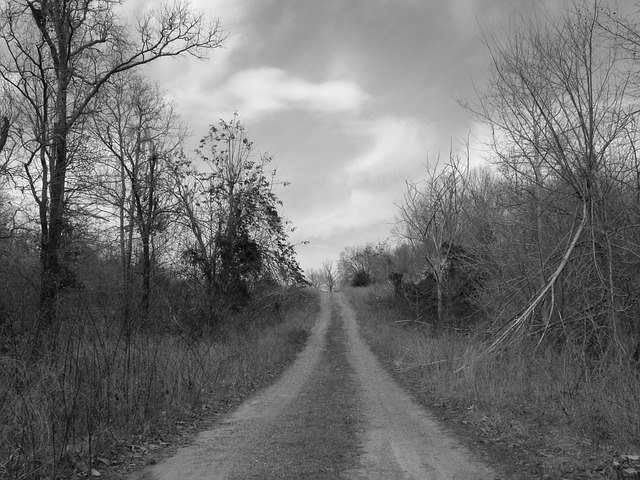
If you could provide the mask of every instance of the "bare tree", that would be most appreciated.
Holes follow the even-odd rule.
[[[306,269],[306,278],[314,287],[331,292],[333,292],[337,286],[338,276],[332,260],[328,260],[323,261],[321,267],[317,269]]]
[[[310,284],[314,287],[320,289],[324,288],[324,277],[323,272],[321,268],[316,269],[310,268],[305,271],[305,277]]]
[[[544,235],[542,207],[549,206],[553,212],[572,212],[565,217],[565,236],[546,251],[539,250],[540,278],[537,289],[528,303],[508,322],[497,336],[492,348],[517,338],[530,326],[536,311],[543,310],[544,333],[552,326],[552,317],[558,306],[557,288],[560,279],[569,274],[582,275],[574,282],[595,288],[576,318],[598,322],[606,316],[611,337],[618,340],[616,316],[612,234],[613,222],[605,207],[620,173],[615,159],[624,147],[627,130],[637,116],[637,107],[629,101],[628,91],[631,84],[630,67],[615,38],[601,26],[603,11],[598,2],[591,4],[576,1],[562,18],[554,18],[540,10],[532,17],[524,18],[501,38],[490,36],[486,38],[491,56],[491,72],[486,90],[479,94],[479,104],[469,109],[492,128],[494,148],[499,165],[528,185],[535,205],[538,241]],[[574,268],[577,249],[584,253],[586,248],[591,253],[581,256],[584,268]],[[607,314],[592,316],[594,308]]]
[[[202,58],[208,50],[221,46],[224,38],[217,21],[208,24],[201,15],[194,13],[186,2],[165,4],[157,10],[148,10],[138,18],[133,30],[120,24],[116,9],[119,3],[115,0],[86,1],[82,0],[17,0],[5,3],[1,12],[0,43],[3,53],[0,63],[0,75],[16,95],[23,98],[23,129],[32,132],[25,145],[29,152],[24,167],[31,191],[39,210],[41,262],[42,275],[40,301],[42,319],[49,323],[54,322],[61,274],[59,253],[67,205],[67,176],[74,159],[74,150],[78,145],[78,136],[86,116],[91,113],[91,104],[98,93],[115,74],[132,69],[160,58],[188,54]]]
[[[158,87],[150,84],[138,75],[118,74],[106,85],[97,102],[98,112],[93,119],[95,137],[99,140],[100,148],[106,149],[105,165],[98,180],[89,179],[98,188],[93,190],[101,202],[106,202],[116,209],[122,272],[124,319],[125,325],[131,326],[129,315],[133,268],[134,233],[141,246],[141,271],[142,283],[141,306],[144,316],[148,316],[151,290],[152,258],[154,254],[153,238],[166,225],[166,218],[171,210],[170,194],[168,185],[170,174],[169,161],[183,144],[184,130],[171,104],[167,102]]]
[[[322,274],[324,282],[329,292],[334,292],[337,282],[337,274],[334,268],[333,261],[331,260],[325,260],[322,264]]]
[[[468,183],[469,173],[468,162],[464,162],[451,153],[450,162],[441,169],[436,165],[428,170],[426,179],[419,183],[407,183],[407,187],[397,222],[396,234],[409,242],[421,258],[425,260],[428,271],[435,281],[437,301],[437,319],[440,324],[446,317],[445,291],[450,258],[463,232],[463,202]]]

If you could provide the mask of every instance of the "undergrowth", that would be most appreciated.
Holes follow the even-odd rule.
[[[637,364],[614,361],[589,362],[577,351],[568,346],[562,348],[523,343],[488,359],[482,355],[488,347],[487,340],[482,337],[480,325],[476,331],[441,330],[436,332],[427,329],[422,323],[406,321],[391,289],[376,286],[363,289],[344,289],[358,314],[358,321],[365,337],[373,349],[398,377],[406,381],[425,403],[444,407],[451,406],[464,413],[466,421],[473,422],[488,439],[520,446],[534,452],[548,478],[583,478],[604,474],[614,453],[640,454],[640,369]]]
[[[215,410],[226,404],[236,402],[258,385],[263,383],[302,349],[319,309],[317,297],[311,290],[294,289],[283,293],[276,309],[235,315],[227,324],[223,335],[191,335],[187,332],[122,334],[111,318],[100,318],[80,310],[65,320],[56,335],[57,353],[45,353],[34,356],[28,335],[6,335],[0,348],[0,478],[18,479],[39,478],[67,478],[72,475],[90,476],[97,473],[96,459],[108,457],[118,444],[131,445],[132,439],[171,429],[205,408]]]

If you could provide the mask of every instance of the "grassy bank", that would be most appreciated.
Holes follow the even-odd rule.
[[[489,445],[500,445],[514,454],[524,471],[535,472],[535,477],[554,478],[603,478],[615,453],[640,453],[640,370],[637,365],[614,363],[589,364],[568,348],[558,349],[522,345],[486,361],[478,361],[487,346],[478,334],[455,331],[428,332],[422,324],[405,321],[390,290],[378,287],[364,289],[347,289],[346,293],[358,313],[358,321],[366,339],[391,372],[424,404],[476,432],[476,440]]]
[[[58,353],[34,357],[26,336],[15,335],[5,338],[0,353],[0,478],[65,478],[95,474],[120,462],[123,452],[139,457],[147,455],[145,444],[160,446],[203,414],[223,410],[237,403],[250,392],[271,380],[303,348],[319,308],[318,297],[313,291],[297,289],[281,293],[276,307],[237,315],[228,322],[222,334],[193,336],[186,333],[137,333],[125,336],[109,326],[110,319],[83,315],[67,318],[57,334]]]

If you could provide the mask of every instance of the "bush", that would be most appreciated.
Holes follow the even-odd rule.
[[[371,285],[372,282],[370,274],[364,270],[358,270],[354,275],[351,281],[351,287],[365,287]]]

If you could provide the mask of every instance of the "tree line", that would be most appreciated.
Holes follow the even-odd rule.
[[[267,154],[258,154],[237,114],[212,126],[193,153],[185,151],[186,128],[160,88],[144,77],[139,67],[166,57],[189,56],[202,59],[225,44],[226,35],[217,19],[209,20],[185,2],[168,3],[138,14],[131,25],[123,22],[121,1],[21,0],[4,3],[0,11],[0,183],[0,244],[3,295],[0,300],[0,327],[23,318],[37,339],[44,341],[78,302],[110,304],[108,309],[125,331],[152,325],[160,313],[182,312],[185,321],[198,328],[217,325],[229,310],[241,308],[261,286],[289,284],[304,281],[288,237],[292,227],[278,212],[280,202],[274,189],[281,184]]]
[[[540,8],[508,25],[502,32],[485,32],[484,37],[490,56],[485,81],[474,99],[461,99],[460,104],[489,130],[491,153],[488,166],[470,168],[468,151],[452,151],[447,161],[431,162],[422,180],[408,183],[397,213],[394,245],[353,247],[342,252],[339,267],[345,285],[391,280],[399,293],[414,303],[416,316],[437,325],[479,326],[492,337],[491,350],[497,350],[525,339],[570,346],[587,358],[639,359],[640,347],[640,161],[638,155],[640,29],[633,17],[626,18],[603,2],[569,2],[561,15],[552,15]]]

